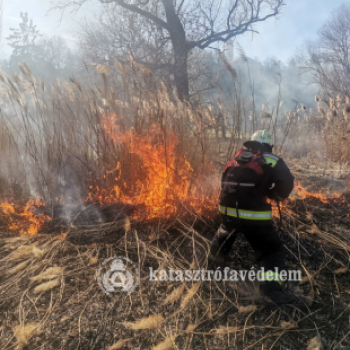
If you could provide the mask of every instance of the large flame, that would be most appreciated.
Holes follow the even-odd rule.
[[[130,156],[129,164],[122,166],[119,161],[109,176],[113,176],[113,185],[106,189],[102,190],[97,186],[90,186],[89,200],[107,204],[120,202],[133,205],[140,206],[139,215],[145,218],[168,217],[177,214],[180,210],[185,208],[201,215],[207,210],[213,210],[217,205],[217,188],[215,180],[207,186],[213,195],[206,194],[203,185],[205,178],[195,179],[195,173],[185,155],[176,151],[180,140],[171,132],[166,132],[156,125],[152,125],[148,130],[140,133],[131,130],[122,134],[115,123],[116,114],[106,115],[102,121],[103,128],[110,139],[117,145],[123,145]]]
[[[132,205],[137,219],[170,218],[184,212],[188,212],[203,216],[210,215],[216,212],[219,190],[219,182],[214,167],[210,164],[205,164],[204,168],[194,170],[188,159],[188,155],[181,146],[180,137],[156,124],[145,130],[137,132],[133,130],[122,132],[117,124],[117,116],[113,114],[106,114],[102,120],[100,125],[106,136],[118,150],[117,155],[117,161],[108,156],[106,168],[112,169],[100,179],[96,179],[91,183],[87,202],[105,205],[122,203]],[[0,205],[1,210],[10,230],[19,232],[23,234],[35,234],[51,218],[43,213],[44,203],[41,198],[32,198],[23,207],[14,205],[12,201],[3,200]],[[281,205],[283,211],[288,211],[288,201],[303,199],[317,198],[324,203],[337,203],[343,205],[348,205],[346,199],[339,192],[328,195],[314,191],[307,191],[300,183],[296,183],[293,196]],[[273,215],[278,216],[279,212],[277,207],[273,207]]]
[[[18,232],[22,234],[30,235],[38,233],[41,227],[47,222],[52,219],[48,216],[38,212],[38,208],[46,206],[41,198],[31,198],[24,207],[18,207],[11,203],[6,199],[1,202],[0,207],[8,222],[8,226],[9,230]]]

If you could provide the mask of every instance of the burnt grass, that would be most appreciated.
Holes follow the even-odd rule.
[[[1,268],[0,281],[0,345],[1,349],[41,349],[107,349],[121,339],[127,340],[122,349],[151,349],[168,338],[173,340],[173,349],[306,349],[311,339],[317,338],[326,349],[350,349],[349,312],[350,285],[349,272],[350,230],[349,199],[344,197],[342,204],[338,199],[325,203],[313,197],[303,200],[290,201],[282,210],[283,222],[280,233],[287,250],[287,269],[303,270],[303,279],[301,283],[290,284],[289,288],[302,297],[305,303],[277,307],[270,304],[258,294],[255,284],[248,285],[241,282],[202,282],[196,293],[187,303],[183,302],[193,282],[186,282],[186,288],[176,301],[164,305],[164,300],[172,291],[181,286],[183,282],[149,282],[149,267],[167,269],[192,269],[205,267],[208,245],[219,224],[219,217],[213,214],[210,220],[191,215],[163,222],[143,222],[131,220],[131,228],[127,227],[124,214],[110,223],[79,224],[68,227],[61,225],[44,228],[41,234],[19,237],[5,229],[1,232],[0,249]],[[136,264],[140,273],[139,285],[132,294],[118,293],[107,295],[101,290],[96,280],[97,269],[104,260],[114,256],[126,256]],[[252,249],[243,237],[239,236],[232,250],[229,265],[232,269],[249,269],[256,266]],[[35,287],[40,283],[30,280],[49,267],[64,267],[63,275],[59,276],[59,284],[45,292],[35,293]],[[152,315],[161,315],[164,320],[155,327],[136,330],[130,328],[123,322],[135,322]],[[14,334],[14,327],[32,323],[41,324],[40,331],[34,333],[21,343]],[[29,252],[18,258],[12,258],[20,246],[37,247],[42,253]],[[27,265],[15,273],[8,271],[25,261]],[[170,349],[169,345],[157,349]]]

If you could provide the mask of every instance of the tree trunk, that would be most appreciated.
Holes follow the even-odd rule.
[[[189,83],[187,67],[187,63],[188,53],[187,49],[182,47],[178,47],[173,44],[174,50],[174,72],[173,70],[174,78],[174,83],[178,92],[180,100],[189,99]]]
[[[189,99],[189,83],[187,67],[187,62],[189,50],[188,45],[186,40],[186,36],[185,31],[181,22],[175,10],[173,0],[162,0],[165,9],[170,36],[172,42],[174,54],[174,68],[173,70],[175,87],[177,88],[178,94],[181,100]]]

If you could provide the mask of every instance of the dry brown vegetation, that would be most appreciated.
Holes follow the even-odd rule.
[[[288,269],[302,269],[304,277],[301,284],[289,286],[308,301],[305,305],[268,309],[255,284],[214,282],[192,283],[149,282],[149,267],[178,270],[204,268],[210,240],[219,224],[215,206],[220,172],[246,136],[242,131],[251,132],[253,123],[237,106],[191,105],[180,101],[170,88],[152,83],[152,72],[141,66],[123,67],[116,61],[116,72],[104,66],[96,66],[101,79],[93,86],[81,86],[78,81],[60,82],[50,88],[36,81],[24,63],[21,76],[2,77],[3,107],[1,114],[1,195],[13,204],[12,209],[2,204],[0,251],[0,344],[3,349],[248,349],[321,349],[349,349],[349,291],[348,270],[350,245],[348,204],[349,196],[345,190],[349,180],[346,123],[348,101],[339,101],[337,106],[320,101],[319,112],[300,109],[285,116],[265,114],[255,120],[255,128],[275,126],[276,148],[290,163],[297,180],[311,192],[316,182],[319,191],[340,192],[335,199],[310,195],[291,201],[284,206],[282,236],[288,251]],[[118,255],[126,256],[137,264],[140,274],[139,286],[130,296],[125,293],[105,295],[96,282],[96,267],[106,259]],[[155,185],[172,184],[165,191],[167,201],[159,197],[160,204],[170,209],[160,212],[155,201],[148,202],[140,200],[159,192],[145,191],[140,174],[156,174],[149,169],[160,163],[159,149],[163,152],[166,165],[156,169],[160,174],[165,169],[168,175]],[[40,225],[38,234],[18,236],[18,225],[27,232],[35,224],[25,220],[21,206],[37,195],[44,199],[32,205],[36,219],[44,213],[51,218]],[[232,269],[250,269],[254,264],[253,253],[245,241],[239,238],[232,253]],[[154,161],[145,166],[144,154],[139,149],[147,149]],[[226,124],[226,140],[218,123],[219,114]],[[151,178],[144,175],[150,185]]]
[[[27,344],[28,348],[99,349],[137,348],[146,349],[187,349],[218,348],[239,349],[252,346],[258,349],[286,347],[290,349],[304,348],[319,341],[329,348],[340,349],[349,346],[347,337],[349,310],[348,258],[350,249],[348,208],[331,201],[327,204],[313,197],[289,205],[289,213],[285,213],[282,236],[288,250],[288,268],[301,268],[305,277],[300,284],[291,286],[297,294],[302,295],[308,300],[306,306],[288,306],[278,309],[268,309],[255,284],[214,282],[149,282],[149,267],[167,269],[181,270],[207,267],[202,258],[206,255],[210,238],[215,231],[217,221],[210,220],[204,224],[193,218],[190,224],[180,220],[170,225],[157,225],[157,240],[150,241],[149,236],[153,227],[131,222],[131,231],[125,232],[122,223],[114,222],[113,233],[108,234],[109,243],[76,244],[68,238],[59,240],[55,234],[45,234],[8,238],[1,238],[1,301],[0,305],[2,316],[1,341],[4,348],[21,347]],[[136,262],[140,272],[140,286],[130,295],[118,293],[107,296],[96,283],[96,264],[91,264],[92,259],[97,259],[100,263],[108,257],[123,255]],[[248,244],[240,237],[232,254],[234,261],[232,268],[249,269],[254,263],[253,254]],[[33,243],[44,254],[36,257],[32,252]],[[22,247],[30,247],[19,258],[13,259],[17,251],[24,251]],[[93,228],[104,236],[103,224]],[[76,230],[83,234],[87,228],[77,226]],[[310,231],[315,224],[318,228],[318,232]]]

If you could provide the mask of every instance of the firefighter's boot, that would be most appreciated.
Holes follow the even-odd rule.
[[[297,297],[293,294],[290,293],[286,294],[282,292],[282,288],[280,284],[278,282],[274,281],[268,281],[261,283],[260,288],[261,293],[273,303],[278,305],[283,304],[288,304],[297,303],[301,300]]]
[[[223,269],[226,265],[227,263],[224,255],[221,253],[216,254],[216,256],[214,256],[209,250],[208,259],[208,270],[211,270],[221,268]]]

